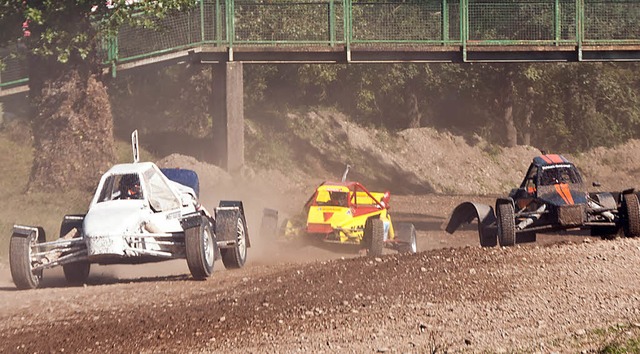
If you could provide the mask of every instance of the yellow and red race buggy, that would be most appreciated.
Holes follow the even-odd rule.
[[[293,237],[320,244],[333,244],[354,245],[358,248],[366,250],[369,255],[374,256],[381,255],[385,247],[402,252],[416,253],[417,249],[415,228],[413,224],[403,223],[393,224],[389,212],[390,192],[370,192],[359,182],[325,182],[318,186],[304,206],[306,217],[305,225],[294,226],[295,221],[285,220],[277,231],[277,211],[270,209],[266,209],[263,218],[261,228],[263,234],[277,234],[281,237]]]

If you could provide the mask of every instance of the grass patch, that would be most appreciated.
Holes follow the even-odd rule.
[[[483,152],[487,154],[487,155],[492,161],[496,163],[498,162],[498,158],[502,152],[502,148],[499,145],[495,144],[487,144],[482,148]]]
[[[617,325],[593,334],[600,338],[602,343],[597,350],[598,353],[605,354],[640,353],[640,329],[637,324],[632,325]]]
[[[3,195],[13,195],[23,193],[26,189],[33,159],[33,150],[31,146],[25,146],[17,143],[9,139],[4,134],[0,134],[0,163],[3,171],[0,177],[0,190]]]
[[[575,353],[580,352],[606,354],[640,353],[640,324],[636,323],[620,323],[614,325],[586,330],[584,334],[569,336],[561,338],[556,338],[556,340],[550,343],[551,348],[564,348],[559,351],[564,352],[569,348],[573,348]]]
[[[125,141],[116,140],[115,143],[116,163],[129,163],[133,161],[133,152],[131,142]],[[147,150],[142,146],[145,142],[141,142],[139,148],[139,156],[141,161],[157,161],[158,157],[153,154]]]
[[[254,166],[258,168],[288,170],[294,167],[293,162],[294,158],[294,154],[290,147],[293,143],[294,138],[291,134],[287,134],[278,124],[271,126],[263,122],[247,121],[249,133],[245,137],[245,157],[249,165]]]

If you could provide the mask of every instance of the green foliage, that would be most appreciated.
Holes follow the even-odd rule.
[[[366,64],[245,65],[245,103],[248,108],[267,107],[272,108],[323,105],[337,108],[361,124],[395,130],[406,128],[416,114],[411,110],[417,105],[422,126],[431,126],[465,135],[476,133],[494,143],[505,143],[504,111],[512,108],[514,124],[520,135],[530,134],[532,145],[552,151],[580,151],[599,145],[610,146],[640,136],[640,99],[636,93],[640,80],[636,74],[639,67],[636,63],[603,64],[599,63],[559,64],[467,64]],[[63,0],[36,2],[0,1],[0,45],[19,41],[32,52],[47,57],[56,62],[69,64],[94,60],[99,41],[98,33],[112,35],[122,25],[154,28],[162,18],[198,4],[193,0],[143,1],[126,5],[126,0],[115,0],[112,7],[103,1]],[[165,129],[195,132],[200,136],[211,129],[212,114],[208,102],[212,94],[210,73],[196,68],[175,67],[158,73],[149,71],[116,81],[112,93],[116,96],[117,126],[135,116],[147,123],[160,116],[173,123]],[[272,32],[273,40],[328,39],[324,19],[317,21],[319,28],[313,26],[320,5],[312,1],[293,4],[286,1],[237,3],[236,13],[237,39],[247,40]],[[358,2],[353,9],[354,18],[366,19],[355,32],[360,39],[390,37],[437,39],[441,29],[438,24],[439,3],[393,3],[371,6],[366,2]],[[542,4],[522,3],[512,12],[521,26],[515,29],[508,26],[515,19],[499,17],[484,22],[479,11],[473,38],[500,39],[514,31],[525,38],[530,28],[537,28],[543,35],[551,32],[548,7]],[[621,5],[607,11],[630,21],[633,16]],[[619,35],[624,28],[600,26],[598,35]],[[570,33],[573,19],[562,17],[562,31]],[[30,37],[22,37],[22,21],[29,20]],[[405,29],[403,33],[388,32],[390,23]],[[337,20],[342,20],[344,10],[337,6]],[[140,102],[139,92],[153,92]]]
[[[130,141],[116,140],[115,144],[116,154],[116,163],[131,163],[133,160],[133,154],[132,147]],[[141,161],[157,161],[159,158],[149,151],[143,146],[139,146],[139,155]],[[141,141],[140,144],[144,146],[144,142]]]
[[[294,152],[290,150],[292,136],[283,128],[287,124],[282,114],[275,111],[266,112],[262,111],[261,113],[267,113],[253,119],[246,121],[247,125],[245,143],[245,156],[249,164],[261,168],[270,169],[274,168],[284,170],[291,168],[294,160]]]
[[[463,135],[478,134],[492,143],[504,143],[504,114],[506,107],[511,106],[515,125],[520,135],[531,134],[531,145],[550,151],[567,152],[581,151],[598,146],[610,146],[622,143],[631,138],[640,138],[640,97],[636,92],[640,79],[636,73],[640,66],[635,63],[596,63],[550,64],[521,63],[517,64],[455,64],[321,65],[252,67],[246,78],[257,84],[250,87],[252,105],[290,106],[321,105],[334,106],[360,123],[395,130],[407,127],[409,114],[407,100],[410,94],[416,94],[423,125],[450,130]],[[504,90],[511,86],[512,96],[508,101]]]
[[[103,1],[71,0],[57,0],[55,1],[4,1],[0,3],[0,47],[5,47],[10,43],[20,41],[33,53],[42,57],[49,58],[64,64],[76,58],[81,61],[90,59],[96,52],[100,39],[99,34],[112,35],[123,24],[153,28],[158,20],[176,11],[181,11],[196,5],[196,2],[189,0],[143,1],[131,3],[127,0]],[[22,23],[26,21],[30,35],[23,33]]]

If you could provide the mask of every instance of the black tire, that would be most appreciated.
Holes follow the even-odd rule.
[[[515,213],[513,205],[509,203],[502,203],[497,206],[497,217],[498,235],[498,239],[500,246],[511,246],[515,245],[516,241],[515,224]]]
[[[368,251],[368,255],[374,257],[382,255],[383,250],[384,246],[384,225],[382,220],[378,219],[371,218],[366,221],[365,225],[363,238],[366,240],[366,246]]]
[[[12,234],[10,241],[10,250],[9,255],[10,269],[13,281],[17,288],[21,290],[34,289],[38,287],[42,279],[42,270],[33,272],[33,267],[31,259],[31,247],[37,244],[39,240],[36,240],[36,233],[32,232],[27,236],[20,234]]]
[[[226,269],[237,269],[243,267],[246,261],[247,255],[247,228],[245,218],[239,213],[226,213],[222,214],[219,214],[216,220],[216,234],[219,236],[225,235],[221,239],[228,240],[236,240],[236,245],[232,248],[224,248],[220,250],[223,263]]]
[[[416,230],[414,225],[411,223],[397,223],[395,229],[394,228],[396,240],[400,242],[397,247],[397,251],[400,253],[411,253],[413,254],[417,252]]]
[[[216,246],[208,217],[202,216],[200,225],[185,230],[185,247],[187,263],[190,271],[193,277],[198,280],[203,280],[207,278],[212,274],[215,258],[215,248]]]
[[[640,205],[637,194],[624,194],[624,206],[625,212],[624,231],[626,237],[636,237],[640,236]]]
[[[66,281],[71,285],[81,285],[85,284],[89,276],[90,270],[90,262],[77,262],[62,265]],[[82,219],[77,219],[83,215],[71,215],[68,219],[66,215],[63,220],[60,229],[60,238],[64,237],[67,233],[75,228],[77,228],[80,234],[82,231]]]

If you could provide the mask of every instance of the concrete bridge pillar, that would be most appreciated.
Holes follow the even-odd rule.
[[[243,66],[241,62],[227,62],[213,65],[213,95],[211,112],[213,116],[213,142],[216,164],[233,175],[237,175],[244,165],[244,121],[243,98]]]

